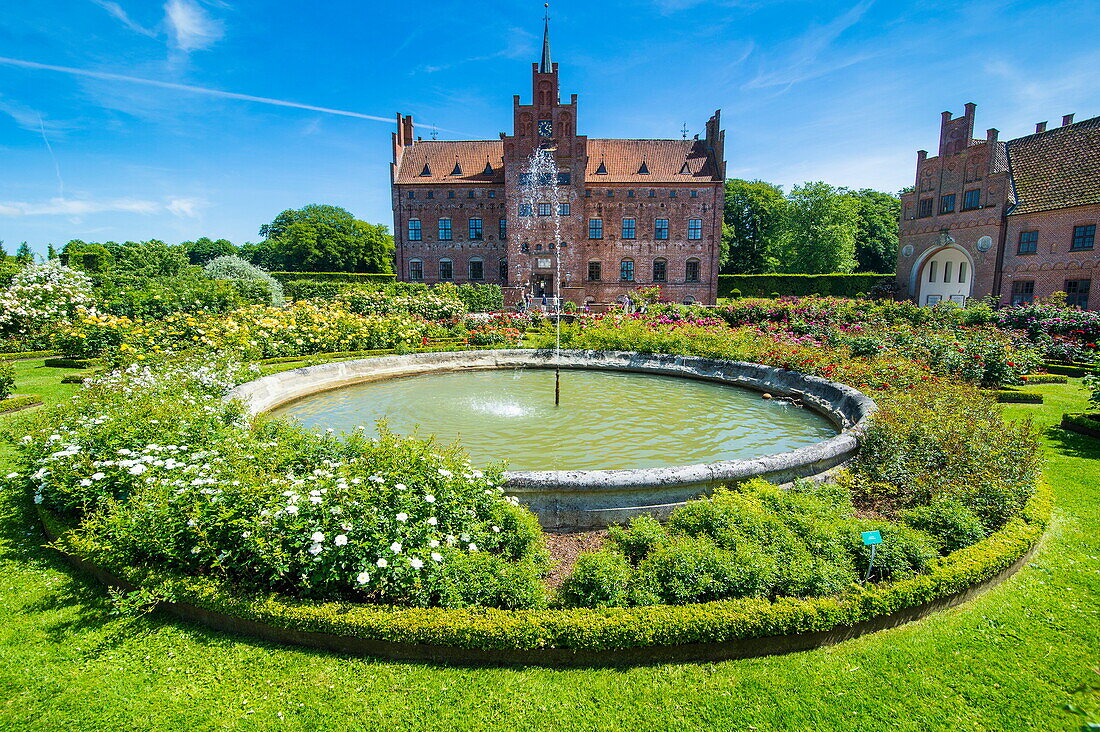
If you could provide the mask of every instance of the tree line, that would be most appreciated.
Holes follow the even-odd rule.
[[[721,267],[722,274],[891,272],[895,270],[898,244],[898,227],[901,210],[900,198],[896,195],[870,189],[851,190],[832,186],[823,182],[808,182],[784,194],[780,186],[763,181],[733,179],[726,182]]]
[[[387,226],[359,221],[348,211],[337,206],[313,204],[299,209],[285,210],[259,229],[260,241],[239,246],[224,238],[214,239],[205,237],[172,245],[156,239],[143,242],[90,242],[71,240],[59,251],[49,244],[48,257],[92,273],[141,273],[153,276],[174,276],[186,265],[203,265],[220,256],[234,255],[270,271],[320,271],[393,273],[394,243]],[[29,248],[23,244],[27,256],[32,259]]]

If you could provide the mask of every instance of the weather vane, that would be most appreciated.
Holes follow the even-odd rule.
[[[681,131],[685,141],[688,137],[689,129],[685,120]]]

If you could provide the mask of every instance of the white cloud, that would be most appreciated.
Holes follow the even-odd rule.
[[[844,32],[859,22],[875,0],[862,0],[847,11],[823,26],[812,28],[789,44],[786,59],[775,68],[762,72],[745,84],[745,88],[764,88],[778,86],[788,86],[851,66],[874,56],[873,52],[861,51],[843,58],[823,59],[831,46]]]
[[[181,198],[170,200],[166,207],[167,211],[178,217],[193,218],[197,216],[197,209],[205,205],[205,201],[194,198]]]
[[[0,94],[0,114],[6,115],[11,118],[22,128],[32,132],[39,133],[43,128],[54,133],[61,132],[71,127],[71,125],[55,122],[45,119],[38,110],[12,99],[7,98]]]
[[[223,22],[210,17],[200,5],[193,0],[167,0],[164,7],[167,23],[176,47],[185,52],[208,48],[223,37],[225,31]]]
[[[131,30],[142,35],[149,37],[155,37],[157,34],[155,30],[149,29],[144,27],[132,20],[126,12],[118,3],[111,0],[92,0],[92,2],[101,7]]]
[[[162,202],[131,198],[118,198],[105,200],[53,198],[45,202],[0,201],[0,216],[12,217],[25,216],[79,216],[106,213],[130,213],[144,215],[150,215],[167,212],[179,217],[195,217],[197,209],[205,204],[202,200],[191,198],[171,198],[166,202]]]

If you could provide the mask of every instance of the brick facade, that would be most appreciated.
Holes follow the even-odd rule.
[[[1073,250],[1074,235],[1088,232],[1079,228],[1098,224],[1100,208],[1100,117],[1074,124],[1068,114],[1060,127],[1049,130],[1041,122],[1035,134],[1002,143],[997,129],[989,129],[984,140],[973,138],[975,105],[967,104],[961,118],[943,112],[938,156],[919,150],[914,190],[902,196],[897,279],[903,295],[921,304],[993,295],[1002,303],[1044,297],[1069,288],[1081,295],[1075,302],[1083,307],[1100,305],[1100,294],[1091,291],[1091,280],[1100,277],[1100,257],[1094,255],[1094,244]]]
[[[513,98],[513,133],[482,141],[426,141],[415,138],[412,118],[398,114],[391,170],[397,274],[403,280],[495,283],[504,286],[506,303],[513,305],[525,296],[555,295],[577,304],[617,302],[636,287],[660,284],[667,300],[713,304],[716,300],[724,197],[724,138],[718,111],[708,122],[703,140],[594,140],[578,133],[578,96],[562,104],[559,93],[558,64],[550,62],[547,36],[542,62],[533,64],[531,104],[521,104],[519,94]],[[529,213],[521,210],[521,175],[536,149],[551,150],[559,172],[559,203],[568,206],[555,237],[553,219],[535,205]],[[555,256],[561,256],[561,283],[555,283]],[[594,220],[600,222],[599,237],[595,236]]]

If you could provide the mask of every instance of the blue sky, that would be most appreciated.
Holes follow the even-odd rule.
[[[393,114],[399,110],[440,128],[440,139],[493,138],[511,126],[511,94],[529,95],[530,67],[540,44],[542,4],[527,1],[387,3],[347,0],[307,3],[284,0],[13,0],[0,15],[0,235],[10,252],[24,239],[41,252],[48,242],[161,238],[172,243],[205,235],[245,242],[281,210],[316,202],[342,205],[364,220],[391,224],[388,172]],[[723,108],[729,176],[766,179],[787,186],[808,180],[893,191],[912,182],[916,149],[936,149],[940,111],[978,103],[977,137],[996,126],[1005,138],[1028,134],[1036,123],[1074,112],[1079,120],[1100,114],[1100,49],[1095,40],[1100,2],[864,1],[843,3],[784,0],[559,0],[551,5],[554,59],[560,63],[563,95],[580,94],[579,130],[593,137],[678,137],[684,122],[696,134],[714,109]]]

